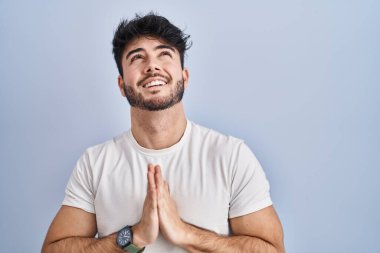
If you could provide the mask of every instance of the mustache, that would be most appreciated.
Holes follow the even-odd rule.
[[[146,81],[148,79],[154,77],[160,77],[164,79],[167,83],[170,81],[170,78],[160,74],[156,73],[152,74],[150,74],[146,76],[141,80],[137,82],[137,86],[139,86],[143,85]]]

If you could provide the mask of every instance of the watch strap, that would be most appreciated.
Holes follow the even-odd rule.
[[[123,248],[123,249],[128,251],[128,253],[140,253],[144,251],[145,247],[141,248],[140,248],[135,245],[131,243],[130,244]]]
[[[133,244],[133,235],[132,226],[127,226],[118,231],[116,242],[118,246],[129,253],[140,253],[144,251],[145,249],[145,247],[141,248]],[[129,239],[123,247],[123,242],[119,243],[119,237],[122,237],[126,235],[129,234]]]

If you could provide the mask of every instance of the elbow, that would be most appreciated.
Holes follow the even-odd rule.
[[[285,253],[285,248],[283,240],[282,240],[277,243],[278,244],[273,245],[275,249],[275,253]]]
[[[278,232],[278,234],[275,238],[275,242],[277,242],[272,246],[274,246],[276,250],[275,252],[278,253],[285,253],[284,236],[284,232],[283,234],[282,228],[279,234]]]
[[[47,249],[47,245],[43,245],[41,249],[41,253],[49,253]]]
[[[41,253],[52,253],[52,251],[51,247],[53,243],[47,243],[45,242],[42,247],[41,249]]]
[[[282,241],[278,243],[275,247],[276,251],[274,252],[279,253],[285,253],[285,249],[284,242]]]
[[[276,248],[276,253],[285,253],[285,251],[284,247],[280,247],[282,248]]]
[[[46,244],[44,243],[41,249],[41,253],[50,253],[49,246],[49,244]]]

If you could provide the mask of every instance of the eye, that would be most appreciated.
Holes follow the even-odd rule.
[[[160,54],[160,56],[165,56],[165,55],[170,57],[171,59],[172,57],[172,53],[169,51],[162,51]]]
[[[144,57],[140,54],[136,54],[132,56],[130,61],[131,63],[138,59],[142,59]]]

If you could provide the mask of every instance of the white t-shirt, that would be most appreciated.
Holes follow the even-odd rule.
[[[272,204],[269,192],[269,184],[259,163],[254,155],[241,139],[223,135],[187,120],[186,130],[180,141],[169,148],[158,150],[147,149],[139,145],[133,136],[130,130],[111,140],[99,145],[88,148],[78,161],[67,186],[63,205],[77,207],[96,215],[98,234],[99,238],[112,234],[127,225],[134,225],[140,221],[147,187],[147,163],[160,164],[164,179],[168,182],[171,195],[175,200],[180,217],[186,222],[205,229],[213,231],[219,234],[227,235],[231,233],[229,226],[228,219],[248,214],[259,210]],[[146,247],[145,252],[184,252],[183,250],[170,244],[160,235],[156,242]]]

